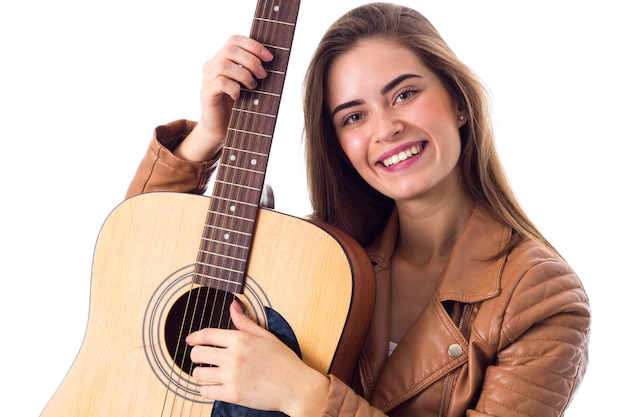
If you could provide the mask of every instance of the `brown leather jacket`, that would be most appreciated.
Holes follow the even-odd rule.
[[[529,240],[524,240],[506,255],[500,255],[512,232],[510,228],[496,221],[477,207],[457,242],[433,298],[392,354],[388,356],[390,300],[390,260],[397,234],[397,217],[392,215],[384,232],[367,250],[376,267],[377,297],[372,323],[359,361],[358,375],[352,388],[333,376],[323,416],[384,416],[561,416],[581,382],[587,366],[590,316],[588,299],[579,279],[565,262],[543,247]],[[149,191],[162,190],[196,193],[203,193],[215,161],[192,163],[177,159],[170,152],[193,128],[193,122],[180,121],[156,128],[156,133],[129,189],[127,196]]]

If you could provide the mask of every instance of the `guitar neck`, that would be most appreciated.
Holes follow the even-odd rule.
[[[242,293],[245,279],[245,272],[262,191],[291,49],[300,2],[291,0],[259,0],[249,36],[261,43],[273,53],[274,59],[266,65],[267,77],[259,82],[258,87],[253,90],[242,88],[240,97],[234,104],[213,191],[211,203],[198,255],[196,282],[217,289],[237,293]]]

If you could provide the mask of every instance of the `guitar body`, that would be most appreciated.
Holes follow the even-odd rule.
[[[235,101],[223,146],[212,197],[167,192],[143,194],[126,200],[112,212],[102,227],[94,254],[88,327],[81,349],[67,376],[41,415],[47,417],[124,416],[130,417],[179,416],[198,417],[211,415],[213,403],[200,397],[198,384],[191,377],[193,366],[184,337],[204,327],[232,328],[228,308],[236,298],[251,318],[272,332],[300,354],[305,363],[325,374],[331,373],[349,383],[371,318],[375,291],[373,268],[364,250],[345,234],[326,226],[259,208],[261,195],[300,2],[296,0],[258,1],[250,36],[270,48],[275,58],[264,66],[269,75],[253,90],[242,88],[240,98]]]
[[[61,385],[41,415],[46,417],[123,416],[160,416],[164,415],[209,416],[213,403],[200,397],[195,383],[184,365],[175,360],[182,348],[171,341],[173,316],[198,288],[192,278],[198,251],[198,237],[202,234],[211,197],[165,192],[139,195],[124,202],[109,215],[100,232],[94,253],[88,326],[79,354]],[[346,381],[350,380],[367,328],[372,310],[375,287],[371,264],[365,252],[351,239],[338,232],[301,219],[262,209],[259,212],[246,274],[245,290],[236,296],[259,324],[266,326],[265,307],[270,307],[284,317],[295,333],[304,361],[324,374],[333,373]],[[186,334],[183,328],[181,334],[183,341]]]

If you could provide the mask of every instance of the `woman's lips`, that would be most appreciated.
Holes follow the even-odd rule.
[[[419,142],[418,144],[414,144],[407,148],[385,158],[380,161],[385,167],[390,167],[407,160],[419,154],[423,150],[424,144]]]

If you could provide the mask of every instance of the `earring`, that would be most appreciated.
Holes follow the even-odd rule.
[[[459,118],[462,122],[463,121],[465,120],[465,116],[464,115],[460,115]]]

